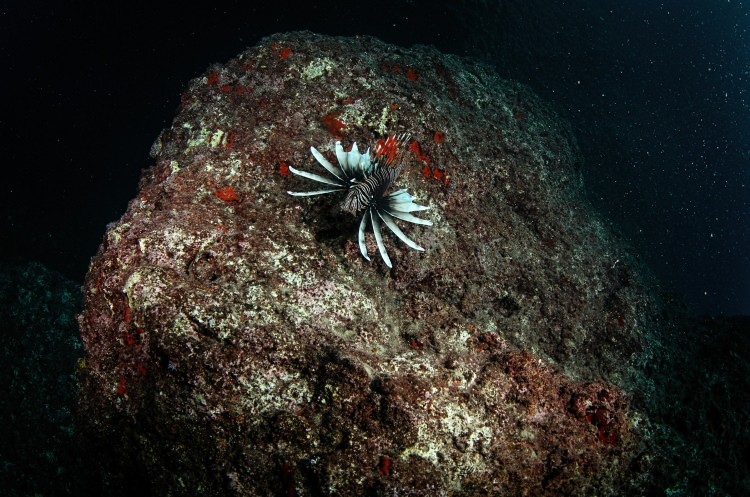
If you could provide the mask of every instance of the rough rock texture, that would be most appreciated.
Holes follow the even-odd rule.
[[[397,48],[370,38],[329,38],[304,32],[275,36],[189,83],[174,123],[154,144],[155,166],[144,174],[139,192],[120,221],[111,225],[87,275],[81,329],[86,351],[80,406],[81,423],[106,473],[101,490],[111,494],[141,492],[159,495],[601,495],[648,493],[651,463],[646,419],[630,406],[630,391],[641,388],[636,366],[649,358],[644,338],[655,321],[655,307],[630,256],[591,212],[581,192],[575,143],[566,125],[525,87],[499,79],[489,68],[421,47]],[[340,211],[335,197],[293,198],[285,190],[312,190],[310,182],[289,175],[288,165],[322,173],[308,152],[312,144],[330,158],[335,139],[366,145],[397,131],[412,134],[403,173],[396,183],[432,208],[425,213],[435,226],[402,226],[426,251],[417,253],[389,235],[385,242],[395,267],[390,271],[376,255],[375,240],[367,239],[372,262],[362,259],[355,240],[357,220]]]

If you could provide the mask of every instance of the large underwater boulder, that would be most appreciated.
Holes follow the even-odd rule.
[[[110,494],[195,495],[598,495],[646,493],[651,462],[646,417],[630,404],[641,387],[637,371],[649,356],[645,338],[658,310],[635,261],[590,208],[583,194],[576,144],[568,125],[524,86],[498,78],[490,68],[424,47],[398,48],[369,37],[333,38],[303,32],[272,36],[223,65],[216,65],[190,83],[173,124],[153,145],[154,166],[146,172],[124,216],[109,227],[85,281],[85,309],[79,320],[87,357],[81,371],[80,424],[101,465],[103,490]],[[295,198],[285,192],[312,189],[309,181],[289,173],[296,169],[326,174],[310,153],[312,145],[334,164],[334,141],[366,147],[397,133],[408,133],[401,174],[393,188],[405,188],[430,210],[418,213],[434,225],[400,224],[425,251],[412,250],[389,232],[383,238],[393,269],[381,260],[371,231],[365,239],[371,261],[363,259],[356,239],[359,220],[341,210],[336,195]]]

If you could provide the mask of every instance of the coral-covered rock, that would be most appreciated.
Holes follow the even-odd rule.
[[[648,469],[641,415],[628,406],[634,366],[645,357],[643,333],[653,318],[652,301],[630,256],[589,209],[581,190],[575,143],[566,124],[523,86],[499,79],[489,68],[423,47],[398,48],[367,37],[337,38],[297,33],[273,36],[190,83],[174,123],[154,144],[155,165],[143,175],[140,190],[123,217],[111,226],[88,274],[80,323],[86,351],[80,406],[82,425],[106,472],[105,491],[115,494],[147,489],[154,495],[584,495],[645,491],[639,482]],[[341,210],[335,195],[299,198],[285,191],[310,189],[306,180],[289,174],[289,167],[324,173],[308,151],[314,145],[333,163],[333,141],[372,146],[390,133],[411,134],[397,188],[405,188],[431,210],[420,213],[435,225],[403,227],[426,251],[414,251],[390,234],[383,235],[393,270],[376,257],[366,262],[357,245],[358,220]],[[377,254],[376,242],[368,232],[368,253]]]

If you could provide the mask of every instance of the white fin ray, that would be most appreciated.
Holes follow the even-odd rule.
[[[334,176],[344,183],[346,181],[345,177],[342,177],[342,171],[333,166],[316,148],[311,146],[310,150],[312,154],[319,163]]]
[[[337,186],[341,190],[345,185],[341,181],[337,181],[317,174],[299,170],[289,165],[289,171],[296,175],[321,183]]]
[[[364,258],[368,261],[370,261],[369,254],[368,256],[365,240],[365,232],[367,224],[368,214],[366,211],[362,218],[359,226],[358,235],[358,242],[360,250]]]
[[[356,142],[353,142],[351,150],[347,154],[347,164],[350,171],[356,171],[359,167],[361,156],[357,146]]]
[[[372,172],[370,152],[370,148],[368,148],[365,153],[361,157],[359,163],[359,167],[363,174],[364,175],[368,175]]]
[[[393,211],[398,211],[407,213],[410,212],[429,210],[429,206],[425,206],[412,202],[387,202],[388,210]]]
[[[287,194],[294,196],[312,196],[325,194],[340,191],[344,188],[336,188],[334,189],[317,190],[313,191],[303,192],[287,191]]]
[[[432,226],[433,224],[431,221],[417,217],[409,213],[404,211],[392,210],[386,209],[388,210],[383,210],[392,216],[399,219],[416,224],[428,226]]]
[[[409,194],[406,189],[402,189],[387,195],[387,204],[390,210],[394,210],[404,212],[420,211],[429,209],[430,208],[413,202],[414,197]]]
[[[377,215],[373,212],[373,208],[369,210],[373,228],[373,232],[375,236],[376,242],[381,256],[384,261],[389,268],[392,268],[392,264],[386,250],[383,242],[379,219],[378,221],[379,214]]]
[[[395,223],[392,218],[388,213],[384,212],[378,211],[379,216],[393,233],[406,244],[410,247],[416,250],[420,251],[424,251],[424,248],[423,248],[417,244],[407,236],[403,232]]]
[[[335,141],[335,153],[340,166],[342,170],[348,177],[349,173],[347,162],[347,154],[344,150],[342,145],[340,141]]]

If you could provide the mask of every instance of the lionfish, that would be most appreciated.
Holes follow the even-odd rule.
[[[391,135],[385,140],[379,140],[372,155],[369,149],[361,154],[355,141],[350,151],[346,152],[339,141],[335,141],[335,151],[338,167],[334,166],[314,147],[309,148],[312,154],[320,165],[324,167],[333,177],[330,177],[300,170],[290,166],[289,171],[294,174],[330,187],[322,189],[304,192],[287,191],[288,194],[296,196],[313,196],[339,192],[345,192],[340,205],[343,210],[357,216],[361,215],[358,233],[358,240],[360,251],[366,260],[370,261],[365,242],[365,231],[370,223],[381,256],[386,265],[391,268],[392,264],[384,245],[381,229],[381,222],[387,226],[395,235],[407,245],[416,250],[425,250],[406,235],[396,223],[395,219],[423,225],[432,226],[431,221],[414,216],[412,212],[427,210],[427,206],[417,204],[406,189],[399,189],[391,193],[387,193],[401,172],[403,155],[400,146],[408,140],[408,134]]]

